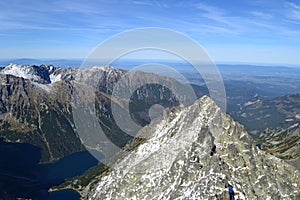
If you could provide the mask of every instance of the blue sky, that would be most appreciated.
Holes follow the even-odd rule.
[[[81,1],[77,0],[67,1],[54,0],[42,1],[0,0],[0,58],[85,58],[91,50],[108,37],[129,29],[144,27],[159,27],[173,29],[183,33],[195,40],[205,48],[214,61],[221,62],[273,63],[278,64],[300,64],[300,1],[290,0],[266,0],[262,1],[254,0],[244,0],[230,1],[218,0],[150,1],[135,0],[122,1],[110,0],[112,1],[93,0]]]

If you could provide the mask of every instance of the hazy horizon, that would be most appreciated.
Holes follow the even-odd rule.
[[[0,59],[0,65],[2,65],[2,67],[11,63],[16,64],[26,64],[33,65],[50,64],[54,65],[58,67],[67,67],[63,64],[66,63],[74,63],[77,65],[73,65],[69,67],[80,67],[85,58],[68,58],[70,59],[62,58],[8,58],[4,59]],[[257,63],[253,62],[223,61],[214,61],[214,64],[219,65],[228,65],[235,66],[233,65],[248,66],[252,66],[271,67],[269,66],[276,67],[283,67],[300,68],[300,64],[275,63]],[[119,63],[134,62],[148,61],[149,62],[157,62],[174,63],[179,64],[184,63],[184,61],[177,59],[155,59],[157,58],[149,59],[130,58],[126,58],[121,60]],[[63,66],[58,66],[60,62]]]

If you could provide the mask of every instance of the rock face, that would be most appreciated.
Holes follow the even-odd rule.
[[[51,82],[50,72],[55,69],[53,66],[32,66],[10,65],[0,71],[0,138],[5,141],[14,142],[29,143],[41,148],[42,153],[41,158],[41,162],[46,162],[55,160],[70,154],[85,149],[76,134],[72,121],[72,113],[70,103],[70,84],[64,81]]]
[[[85,149],[78,135],[73,117],[72,96],[76,90],[76,82],[84,83],[92,87],[95,91],[95,97],[92,101],[97,109],[97,116],[100,124],[108,138],[117,146],[122,147],[133,137],[124,133],[116,124],[111,110],[112,94],[115,85],[122,76],[128,72],[107,66],[101,67],[94,67],[89,69],[75,68],[68,68],[64,69],[50,65],[40,65],[42,66],[11,64],[0,69],[0,139],[11,142],[19,142],[32,144],[41,148],[42,152],[41,162],[53,161],[75,152]],[[178,104],[171,92],[160,86],[151,85],[139,88],[135,91],[130,91],[133,95],[131,99],[127,99],[132,109],[132,118],[143,126],[150,121],[148,110],[151,105],[163,102],[164,107],[170,107]],[[145,77],[149,77],[154,80],[158,79],[157,75],[149,75],[145,73],[139,73],[142,79]],[[168,79],[171,85],[175,84],[174,80]],[[124,83],[125,88],[132,82]]]
[[[148,138],[145,142],[137,146],[133,144],[127,145],[113,166],[112,171],[100,177],[97,183],[93,185],[87,197],[89,199],[150,199],[251,199],[300,199],[300,173],[293,167],[282,160],[260,150],[241,125],[236,122],[229,116],[221,112],[214,102],[206,96],[198,100],[192,105],[185,108],[180,107],[165,110],[163,117],[140,130],[139,136]]]
[[[108,67],[98,67],[88,70],[84,70],[77,68],[62,69],[51,65],[42,65],[40,66],[30,65],[11,64],[0,69],[0,138],[5,141],[14,142],[29,143],[41,148],[42,153],[41,158],[41,162],[46,162],[55,160],[65,156],[85,149],[77,135],[75,126],[73,121],[71,101],[73,88],[73,82],[84,73],[87,77],[94,76],[94,79],[90,78],[90,81],[97,83],[104,91],[111,86],[112,82],[116,80],[124,71]],[[111,82],[105,81],[109,79]]]

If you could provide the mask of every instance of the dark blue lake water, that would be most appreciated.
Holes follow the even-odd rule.
[[[7,143],[0,140],[0,199],[5,198],[14,199],[18,197],[38,199],[54,200],[65,199],[75,200],[79,199],[79,194],[72,190],[65,190],[49,193],[48,190],[52,186],[61,184],[64,180],[64,179],[74,177],[82,174],[91,167],[97,165],[98,161],[87,151],[75,153],[59,160],[53,163],[43,164],[38,164],[41,156],[41,150],[33,145],[27,144],[21,144]],[[100,152],[97,155],[102,156]]]

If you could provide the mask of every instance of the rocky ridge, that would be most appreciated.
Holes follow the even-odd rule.
[[[239,123],[235,122],[231,117],[221,112],[214,102],[209,97],[203,97],[192,105],[183,109],[179,108],[166,110],[161,120],[157,120],[139,131],[140,136],[147,136],[148,140],[136,147],[128,146],[119,156],[111,172],[100,177],[87,196],[88,199],[210,199],[255,199],[295,199],[299,198],[300,173],[294,167],[275,157],[259,149],[253,140]]]

